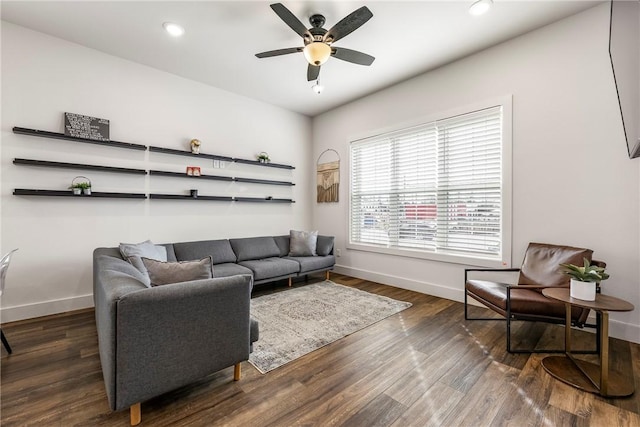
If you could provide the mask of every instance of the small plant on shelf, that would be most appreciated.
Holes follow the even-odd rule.
[[[69,189],[72,189],[74,195],[79,195],[83,193],[86,195],[91,195],[91,181],[83,181],[75,182],[79,178],[89,179],[83,176],[79,176],[73,179],[72,183]]]
[[[268,153],[264,152],[261,152],[261,153],[257,155],[257,160],[261,163],[266,163],[270,162],[270,159]]]

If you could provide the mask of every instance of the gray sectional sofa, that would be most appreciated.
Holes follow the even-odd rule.
[[[318,236],[316,251],[321,255],[304,257],[289,257],[289,236],[276,236],[175,243],[162,245],[167,249],[167,262],[198,260],[211,256],[213,263],[213,278],[149,287],[149,278],[121,256],[119,248],[96,248],[93,253],[94,297],[100,356],[108,401],[112,410],[117,411],[130,408],[132,426],[141,421],[141,402],[188,384],[217,371],[234,365],[234,380],[240,379],[240,362],[248,360],[252,343],[258,339],[258,324],[250,318],[250,301],[253,285],[284,279],[296,277],[319,272],[329,272],[334,266],[333,237]]]

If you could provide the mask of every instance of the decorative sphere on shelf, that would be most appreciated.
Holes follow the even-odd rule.
[[[195,154],[199,154],[200,151],[201,141],[197,139],[192,139],[190,142],[191,148],[191,152]]]

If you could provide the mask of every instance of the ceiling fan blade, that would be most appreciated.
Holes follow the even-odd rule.
[[[324,39],[325,42],[330,43],[334,42],[346,36],[357,29],[373,17],[372,13],[365,5],[350,14],[344,18],[335,25],[325,34]]]
[[[332,56],[338,59],[357,64],[367,66],[371,65],[375,61],[375,57],[369,55],[361,52],[349,49],[344,48],[332,47]]]
[[[317,80],[319,76],[321,66],[316,66],[309,64],[308,67],[307,73],[307,77],[308,81],[310,81]]]
[[[297,48],[288,48],[269,51],[258,53],[255,56],[259,58],[263,58],[276,56],[289,54],[293,53],[302,52],[303,48],[299,47],[295,47]]]
[[[281,3],[270,4],[270,6],[272,9],[287,25],[303,38],[312,38],[312,37],[305,25],[290,11]]]

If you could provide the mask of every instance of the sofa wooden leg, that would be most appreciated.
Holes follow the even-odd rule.
[[[328,269],[326,272],[326,280],[329,280],[330,278],[330,272]]]
[[[291,287],[292,285],[292,279],[290,276],[288,279],[288,286]]]
[[[141,405],[140,403],[136,403],[130,407],[130,421],[132,426],[134,426],[140,424],[141,420]]]
[[[239,381],[241,377],[241,363],[238,363],[234,365],[234,381]]]

